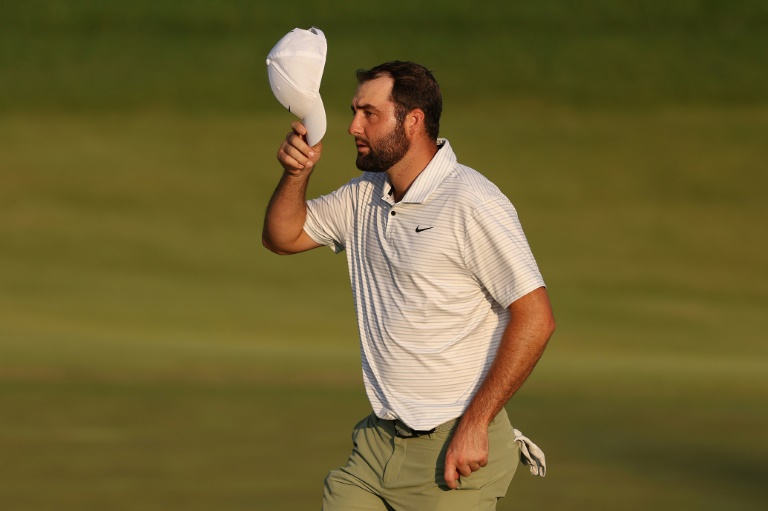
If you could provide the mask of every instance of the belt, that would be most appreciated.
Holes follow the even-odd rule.
[[[449,431],[453,429],[460,419],[460,417],[458,417],[441,424],[430,430],[415,430],[411,428],[398,419],[393,421],[396,436],[400,438],[413,438],[430,435],[434,433]]]

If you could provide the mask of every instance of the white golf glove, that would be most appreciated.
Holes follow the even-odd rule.
[[[532,475],[544,477],[546,473],[546,465],[545,456],[543,452],[539,447],[526,437],[517,429],[513,429],[514,435],[514,439],[520,446],[520,455],[521,463],[529,466]]]

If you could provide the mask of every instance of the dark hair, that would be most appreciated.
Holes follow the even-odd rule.
[[[413,62],[391,61],[379,65],[368,70],[362,69],[357,70],[356,75],[359,84],[385,76],[391,77],[394,81],[391,94],[391,99],[395,105],[398,120],[402,122],[410,111],[416,108],[421,109],[425,114],[425,127],[427,135],[433,140],[437,140],[442,109],[442,97],[438,83],[431,72],[423,66]]]

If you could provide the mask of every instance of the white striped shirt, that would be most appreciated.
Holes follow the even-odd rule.
[[[476,171],[458,163],[448,141],[440,139],[441,147],[401,200],[395,204],[387,173],[364,173],[332,193],[307,202],[308,212],[304,230],[318,243],[332,247],[336,252],[346,251],[359,330],[364,383],[369,400],[378,418],[399,419],[415,430],[427,430],[462,414],[483,380],[493,360],[509,317],[508,306],[514,301],[544,284],[513,206],[496,186]]]

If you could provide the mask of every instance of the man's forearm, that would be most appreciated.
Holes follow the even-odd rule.
[[[306,194],[309,178],[319,159],[322,151],[322,143],[318,142],[315,146],[309,147],[306,143],[307,128],[299,120],[291,124],[292,129],[281,144],[276,157],[285,171],[271,199],[266,212],[262,235],[262,242],[265,247],[279,254],[290,254],[312,249],[321,246],[312,240],[303,230],[306,213]]]
[[[298,176],[293,175],[285,171],[271,199],[266,212],[262,236],[262,243],[269,249],[278,253],[293,253],[292,248],[303,232],[303,227],[306,217],[306,192],[309,179],[309,174]]]
[[[554,330],[555,325],[545,288],[540,288],[520,299],[523,302],[510,307],[510,321],[505,331],[494,360],[480,388],[465,411],[462,421],[477,423],[487,427],[504,405],[526,381],[542,354],[546,345]]]

